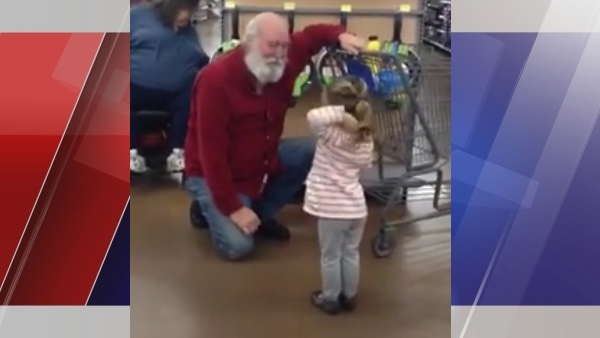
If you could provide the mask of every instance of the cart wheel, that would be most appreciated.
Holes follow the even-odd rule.
[[[381,232],[373,239],[372,244],[372,251],[376,258],[387,258],[393,253],[396,246],[396,238],[384,232]]]
[[[202,214],[202,212],[200,206],[197,201],[193,201],[190,205],[190,213],[189,218],[190,216],[190,221],[193,227],[199,229],[205,229],[208,227],[206,222]]]

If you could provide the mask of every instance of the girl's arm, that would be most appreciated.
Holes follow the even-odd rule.
[[[359,167],[364,169],[372,167],[373,161],[374,145],[371,141],[370,143],[361,144],[356,156],[354,160]]]
[[[309,127],[313,133],[327,141],[337,134],[335,126],[343,122],[344,116],[344,112],[338,109],[336,109],[337,107],[326,106],[310,110],[307,115]]]

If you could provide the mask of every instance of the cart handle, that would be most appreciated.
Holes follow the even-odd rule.
[[[402,35],[403,17],[402,12],[398,11],[394,13],[393,18],[393,27],[392,42],[396,42],[400,44],[402,43]]]
[[[231,23],[232,30],[231,40],[239,40],[240,38],[240,13],[239,8],[236,6],[232,8],[230,12],[232,24]]]
[[[295,27],[295,10],[291,9],[293,10],[288,10],[287,12],[288,30],[290,35],[294,33]]]
[[[345,29],[347,29],[348,23],[348,13],[344,11],[340,11],[340,26],[341,26]]]

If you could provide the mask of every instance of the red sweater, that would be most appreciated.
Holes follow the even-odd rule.
[[[303,31],[293,34],[285,73],[279,83],[264,86],[262,94],[256,94],[256,81],[245,65],[243,58],[243,48],[238,48],[224,55],[202,70],[193,89],[189,124],[185,147],[185,168],[187,177],[203,177],[209,186],[215,204],[224,215],[229,215],[243,206],[238,195],[243,194],[253,199],[259,198],[266,178],[277,173],[281,168],[277,154],[278,144],[283,131],[285,115],[292,97],[292,91],[295,80],[308,64],[312,56],[319,52],[323,47],[337,43],[339,35],[345,31],[342,27],[330,25],[314,25],[306,27]]]

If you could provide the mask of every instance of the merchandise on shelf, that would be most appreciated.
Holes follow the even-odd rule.
[[[424,36],[424,40],[431,45],[445,52],[450,53],[451,47],[451,0],[429,0],[426,4],[424,28],[425,26]]]

